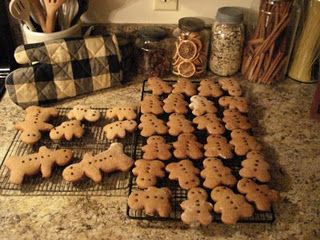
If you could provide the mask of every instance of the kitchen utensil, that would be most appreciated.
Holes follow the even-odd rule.
[[[31,31],[34,31],[34,28],[30,20],[30,12],[31,14],[30,5],[28,1],[29,0],[12,0],[9,5],[9,9],[12,16],[16,19],[24,22],[28,27]]]
[[[30,5],[32,14],[33,15],[36,22],[40,24],[41,27],[43,32],[46,32],[46,23],[44,9],[39,0],[29,0]]]
[[[66,0],[44,0],[44,2],[47,14],[46,25],[46,32],[48,33],[52,33],[54,30],[55,23],[56,19],[56,15],[57,11],[62,5],[65,1]]]
[[[58,13],[58,19],[62,30],[64,30],[70,27],[71,27],[71,22],[78,12],[79,8],[79,4],[77,0],[66,0],[66,1],[59,10]]]
[[[85,13],[88,9],[88,0],[77,0],[78,2],[79,9],[78,12],[72,20],[71,22],[71,26],[72,26],[78,22],[83,13]]]

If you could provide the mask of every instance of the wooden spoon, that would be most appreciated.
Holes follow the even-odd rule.
[[[33,14],[36,19],[36,20],[40,25],[42,29],[43,32],[46,32],[46,23],[44,11],[43,7],[40,2],[39,0],[29,0],[30,5],[31,9],[31,10]]]
[[[51,33],[55,30],[54,29],[56,18],[56,13],[57,11],[62,5],[65,1],[66,0],[44,0],[44,2],[47,14],[46,25],[46,32]]]
[[[24,22],[28,27],[31,31],[35,31],[35,29],[30,20],[30,12],[31,14],[30,6],[28,0],[12,0],[9,5],[9,9],[12,16],[18,20],[20,20]]]

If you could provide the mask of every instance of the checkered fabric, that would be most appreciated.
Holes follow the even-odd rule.
[[[83,38],[54,40],[42,43],[24,45],[17,48],[15,52],[15,58],[18,63],[23,64],[29,64],[29,66],[20,68],[11,73],[6,80],[6,87],[11,98],[15,103],[23,107],[34,105],[40,105],[49,103],[83,94],[118,85],[122,80],[122,66],[120,50],[115,36],[92,36]],[[38,62],[35,64],[31,63]]]

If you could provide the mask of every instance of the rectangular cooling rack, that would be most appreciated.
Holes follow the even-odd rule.
[[[148,216],[141,210],[136,210],[130,209],[127,205],[127,216],[132,219],[143,220],[154,220],[158,221],[175,220],[179,220],[182,212],[180,205],[183,201],[187,199],[187,191],[179,187],[177,181],[172,181],[168,179],[168,173],[165,178],[159,179],[158,178],[157,187],[168,187],[172,193],[172,211],[169,217],[165,218],[162,218],[158,216]],[[272,223],[275,219],[275,215],[273,209],[269,212],[261,212],[256,210],[252,217],[238,220],[239,222],[246,223]],[[136,130],[132,148],[133,150],[133,157],[135,160],[142,159],[142,146],[146,144],[146,138],[142,137],[139,130]],[[241,166],[241,162],[245,157],[236,157],[230,160],[222,160],[224,165],[232,169],[234,175],[237,179],[241,179],[238,173]],[[130,172],[129,190],[128,195],[132,192],[138,189],[135,181],[136,177]],[[194,133],[197,137],[200,143],[205,144],[207,136],[205,131],[196,130]],[[148,81],[144,81],[142,89],[141,101],[146,95],[152,94],[146,83]],[[207,98],[212,101],[213,101],[218,109],[217,115],[222,118],[223,110],[217,102],[217,99],[211,98]],[[167,143],[171,143],[176,141],[176,137],[165,135]],[[221,222],[220,215],[213,212],[213,222]],[[167,122],[169,114],[163,114],[159,117]],[[198,169],[203,169],[202,163],[194,162],[194,164]],[[194,117],[190,111],[186,116],[190,121]],[[180,161],[173,157],[173,158],[165,162],[167,163]],[[226,131],[225,137],[230,141],[230,132]],[[168,80],[167,82],[172,85],[177,82]],[[200,82],[194,81],[194,84],[199,85]],[[210,192],[208,190],[208,196],[210,196]],[[235,188],[232,189],[237,192]],[[163,100],[166,97],[162,97]],[[139,120],[140,115],[138,117]]]
[[[51,149],[63,148],[72,149],[74,154],[72,163],[81,161],[83,155],[87,152],[92,152],[95,154],[107,150],[112,142],[106,139],[102,128],[111,121],[104,118],[107,108],[95,108],[101,113],[102,117],[96,123],[83,122],[85,133],[83,137],[79,139],[74,139],[70,142],[64,140],[58,143],[51,141],[48,133],[43,133],[40,141],[33,146],[23,143],[20,139],[21,132],[17,131],[11,144],[0,164],[0,195],[80,195],[113,196],[126,196],[128,191],[129,181],[129,174],[119,172],[108,174],[104,174],[103,181],[98,184],[87,178],[84,179],[77,183],[68,183],[62,179],[62,172],[65,167],[55,167],[51,177],[47,179],[42,178],[40,174],[30,177],[25,177],[22,185],[17,185],[9,183],[9,171],[4,165],[5,160],[11,156],[22,156],[36,152],[42,146],[46,146]],[[132,157],[133,151],[134,134],[127,134],[125,139],[117,140],[124,145],[124,151],[128,156]],[[51,123],[55,126],[59,125],[63,122],[68,120],[66,115],[72,108],[60,108],[58,117],[52,119]]]

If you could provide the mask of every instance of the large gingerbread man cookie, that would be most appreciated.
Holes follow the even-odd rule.
[[[170,151],[171,147],[171,145],[167,144],[165,140],[162,136],[160,136],[154,135],[156,136],[152,136],[147,139],[147,144],[145,145],[141,148],[144,153],[143,156],[144,159],[149,160],[157,160],[155,159],[164,160],[168,160],[170,159],[172,155]]]

